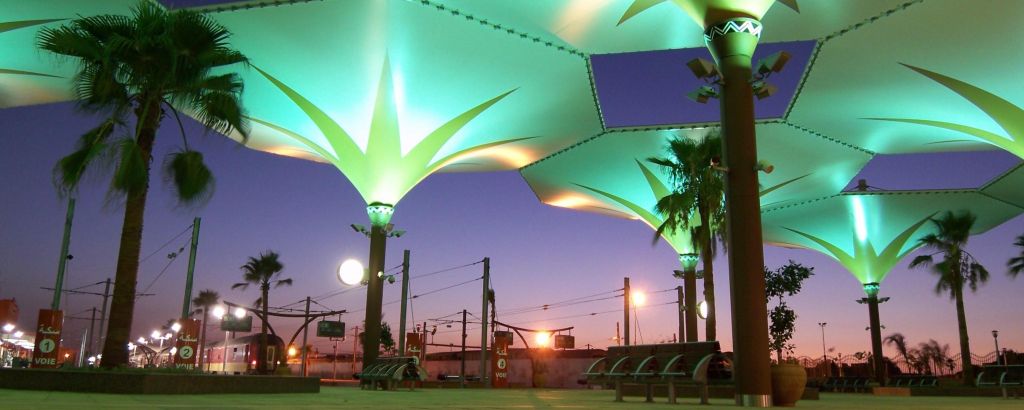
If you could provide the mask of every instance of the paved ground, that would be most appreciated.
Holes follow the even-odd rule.
[[[448,410],[489,408],[496,409],[656,409],[677,408],[710,409],[734,406],[727,400],[713,400],[711,407],[699,407],[695,399],[683,400],[680,406],[670,406],[666,403],[646,404],[635,399],[625,403],[614,403],[610,391],[562,390],[534,390],[522,389],[487,391],[481,390],[431,389],[414,391],[374,392],[342,387],[325,387],[320,394],[239,395],[213,395],[191,396],[167,395],[117,395],[0,390],[0,409],[195,409],[210,408],[249,409],[442,409]],[[901,410],[934,409],[964,410],[973,409],[1024,409],[1024,400],[1004,400],[1000,398],[878,397],[861,394],[841,394],[822,394],[822,400],[799,402],[798,409],[886,409]]]

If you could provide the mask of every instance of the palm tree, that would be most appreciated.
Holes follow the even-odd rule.
[[[706,319],[706,339],[716,341],[716,319],[713,260],[716,250],[717,230],[724,225],[724,182],[718,166],[722,153],[721,137],[714,133],[695,140],[684,138],[676,138],[670,141],[667,148],[668,156],[663,158],[651,157],[647,161],[669,170],[672,193],[657,201],[656,211],[665,218],[655,234],[655,242],[665,232],[674,233],[680,229],[691,229],[694,245],[700,253],[703,265],[704,296],[708,307],[708,315]]]
[[[210,308],[218,304],[220,298],[219,293],[211,289],[206,289],[199,292],[199,293],[191,302],[196,306],[202,308],[203,314],[199,350],[200,352],[199,357],[198,368],[202,369],[204,358],[205,349],[206,331],[209,315]]]
[[[1017,256],[1010,259],[1007,264],[1009,269],[1009,275],[1015,278],[1022,272],[1024,272],[1024,233],[1016,238],[1014,245],[1020,250],[1020,255]]]
[[[257,369],[260,373],[266,373],[267,334],[268,308],[269,304],[268,299],[272,282],[275,288],[286,285],[290,286],[293,279],[279,279],[280,275],[284,268],[283,264],[279,260],[279,254],[269,250],[256,257],[250,257],[246,264],[241,267],[244,282],[234,284],[231,289],[247,289],[249,285],[259,285],[261,294],[258,304],[262,311],[262,316],[260,340],[260,346],[257,356],[258,360]]]
[[[900,333],[893,333],[885,338],[884,341],[886,344],[890,344],[894,346],[898,352],[908,364],[910,363],[908,347],[904,336]]]
[[[987,269],[965,250],[976,216],[967,211],[956,213],[947,211],[938,218],[930,218],[937,232],[929,234],[919,239],[919,244],[925,249],[931,249],[933,253],[915,257],[910,264],[911,268],[927,266],[939,277],[934,291],[938,294],[949,291],[951,298],[955,299],[959,332],[961,360],[963,371],[964,383],[970,385],[974,383],[963,297],[963,289],[966,282],[971,291],[976,291],[978,284],[986,282],[989,276]],[[935,261],[936,255],[941,255],[941,260]]]
[[[125,206],[108,331],[103,350],[103,366],[109,368],[127,365],[127,347],[133,315],[144,213],[149,185],[149,174],[156,133],[165,114],[172,113],[182,132],[183,147],[165,159],[165,177],[175,185],[177,200],[186,205],[202,204],[212,193],[213,178],[200,153],[189,149],[177,109],[184,109],[210,129],[224,133],[235,131],[246,136],[247,128],[239,98],[242,88],[241,78],[234,73],[212,75],[210,70],[235,63],[247,64],[246,57],[228,47],[229,32],[207,16],[188,10],[168,11],[150,1],[142,1],[134,8],[131,16],[107,15],[80,17],[58,28],[40,30],[38,47],[77,62],[78,71],[73,80],[80,109],[102,115],[105,120],[82,136],[76,150],[59,161],[55,168],[55,180],[62,193],[67,194],[76,188],[86,172],[98,167],[112,171],[110,191],[114,198],[124,198]]]

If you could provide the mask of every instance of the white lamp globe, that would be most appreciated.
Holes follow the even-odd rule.
[[[244,308],[238,307],[233,312],[234,316],[238,319],[242,319],[246,316],[247,312]]]
[[[214,317],[218,318],[222,318],[226,313],[226,311],[224,307],[219,305],[213,308],[211,313],[212,313]]]
[[[364,269],[361,263],[354,259],[350,259],[343,262],[338,269],[338,275],[340,280],[347,285],[354,286],[362,282],[364,274]]]

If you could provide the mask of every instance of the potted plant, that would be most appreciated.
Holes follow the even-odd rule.
[[[794,334],[797,315],[785,302],[784,297],[792,296],[800,292],[803,281],[813,275],[813,269],[790,260],[787,264],[773,271],[765,267],[766,289],[766,298],[769,304],[776,302],[769,313],[769,348],[776,354],[776,362],[771,368],[773,402],[776,406],[791,407],[802,397],[807,381],[806,371],[801,364],[783,359],[783,351],[790,355],[795,347],[790,342]]]

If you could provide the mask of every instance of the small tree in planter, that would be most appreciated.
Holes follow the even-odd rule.
[[[766,299],[769,304],[775,301],[775,306],[769,311],[769,348],[776,353],[777,365],[772,366],[772,396],[775,406],[793,407],[803,394],[807,379],[806,372],[802,365],[783,363],[782,352],[791,353],[794,347],[790,342],[793,336],[797,315],[786,303],[784,298],[799,293],[802,288],[803,281],[813,275],[813,269],[790,260],[787,264],[774,271],[764,268],[766,280]]]
[[[774,271],[764,268],[766,280],[766,297],[769,304],[775,299],[776,303],[769,313],[770,324],[769,329],[769,348],[776,353],[777,362],[782,363],[782,352],[792,353],[795,346],[789,343],[793,336],[795,330],[796,312],[786,304],[784,297],[795,295],[801,291],[803,281],[813,275],[813,267],[806,267],[789,259],[787,264]]]

